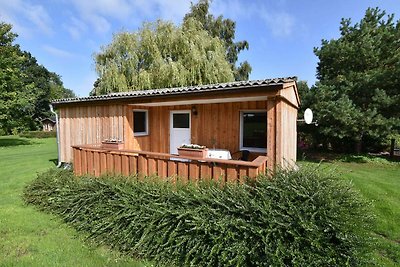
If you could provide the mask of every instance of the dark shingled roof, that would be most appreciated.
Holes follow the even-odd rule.
[[[83,102],[101,101],[110,100],[126,99],[157,96],[179,95],[196,93],[216,91],[220,91],[233,90],[267,86],[271,86],[282,85],[285,83],[297,81],[297,77],[286,77],[284,78],[279,78],[259,80],[245,81],[240,81],[207,85],[191,86],[171,88],[156,89],[124,92],[112,93],[105,95],[82,97],[74,98],[58,99],[53,101],[52,104],[61,104]]]
[[[54,116],[50,117],[49,117],[41,119],[41,122],[43,122],[47,120],[52,122],[55,123],[56,123],[56,117]]]

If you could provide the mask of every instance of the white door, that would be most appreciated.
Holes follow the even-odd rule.
[[[184,110],[186,111],[171,111],[170,116],[170,154],[178,154],[177,148],[183,144],[191,144],[191,128],[190,130],[191,124],[190,111]]]

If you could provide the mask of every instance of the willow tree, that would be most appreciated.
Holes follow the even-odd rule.
[[[219,38],[210,36],[202,27],[200,23],[193,19],[188,19],[180,27],[168,22],[158,21],[154,23],[146,23],[136,32],[122,32],[114,35],[113,40],[110,44],[101,48],[101,52],[94,55],[96,67],[99,78],[92,92],[93,95],[115,92],[184,86],[234,81],[234,75],[226,56],[224,44]]]
[[[230,64],[235,76],[235,80],[248,80],[252,69],[250,65],[247,61],[241,62],[237,67],[238,56],[241,51],[249,49],[249,43],[245,40],[239,41],[235,41],[236,22],[230,19],[225,19],[221,14],[217,17],[210,13],[210,4],[213,0],[200,0],[195,4],[191,4],[190,12],[185,15],[184,21],[193,18],[200,22],[204,30],[206,30],[211,36],[220,38],[224,43],[226,51],[227,59]]]

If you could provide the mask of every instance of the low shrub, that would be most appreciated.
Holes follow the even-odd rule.
[[[47,132],[43,131],[26,131],[28,132],[23,132],[19,134],[20,137],[31,138],[47,138],[56,137],[56,132],[54,131]]]
[[[173,183],[152,177],[140,180],[135,177],[74,177],[70,171],[53,169],[38,175],[37,179],[24,190],[24,201],[35,205],[45,211],[54,213],[99,244],[105,244],[128,254],[152,260],[160,265],[195,266],[350,266],[364,264],[368,258],[370,247],[369,229],[371,222],[368,205],[349,185],[317,169],[303,168],[299,171],[279,171],[272,178],[261,176],[250,184],[233,184],[223,185],[211,182],[200,182],[196,184]]]
[[[355,163],[371,163],[379,165],[397,165],[398,163],[391,161],[391,159],[387,157],[366,154],[362,155],[352,155],[346,154],[341,156],[336,160],[340,162]]]

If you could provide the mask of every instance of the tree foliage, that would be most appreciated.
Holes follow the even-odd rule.
[[[25,117],[23,110],[31,110],[30,96],[22,93],[24,85],[22,82],[23,74],[19,67],[23,61],[23,57],[19,52],[19,45],[13,45],[13,42],[17,35],[11,32],[12,26],[4,23],[0,23],[0,128],[3,132],[7,132],[9,133],[12,128],[17,126],[16,122],[14,119],[15,114],[18,118]]]
[[[72,91],[64,88],[61,79],[57,74],[50,72],[43,66],[38,64],[36,60],[30,53],[21,50],[18,44],[13,44],[18,34],[12,33],[12,25],[0,22],[0,132],[7,134],[18,132],[25,130],[35,130],[40,126],[39,119],[50,116],[49,105],[51,99],[75,96]]]
[[[222,15],[215,17],[209,12],[210,0],[201,0],[196,4],[191,4],[191,11],[185,15],[184,20],[185,21],[191,18],[194,18],[202,24],[204,30],[206,30],[211,36],[220,38],[224,42],[226,51],[227,59],[231,66],[235,76],[235,80],[248,80],[251,69],[252,71],[250,64],[246,61],[242,62],[237,68],[236,64],[238,60],[238,54],[245,49],[249,49],[249,44],[246,40],[235,42],[235,32],[236,24],[233,20],[229,19],[224,19]]]
[[[193,19],[188,19],[180,27],[168,22],[158,21],[154,23],[147,23],[136,33],[122,32],[115,35],[111,44],[102,47],[101,52],[95,55],[96,70],[100,78],[91,94],[102,94],[112,92],[161,88],[203,84],[232,81],[234,79],[233,72],[225,56],[224,44],[217,37],[212,37],[201,27],[200,23]]]
[[[400,131],[400,111],[399,107],[400,99],[400,21],[394,22],[394,16],[385,13],[377,8],[373,9],[369,8],[366,12],[364,18],[358,23],[352,24],[350,19],[342,19],[340,30],[341,36],[337,39],[329,40],[322,40],[322,47],[313,49],[319,60],[317,71],[317,76],[320,81],[316,86],[310,90],[313,95],[309,100],[315,111],[319,124],[318,133],[322,139],[341,146],[350,142],[357,144],[358,151],[361,147],[362,142],[379,144],[386,142],[387,136],[394,131]]]

